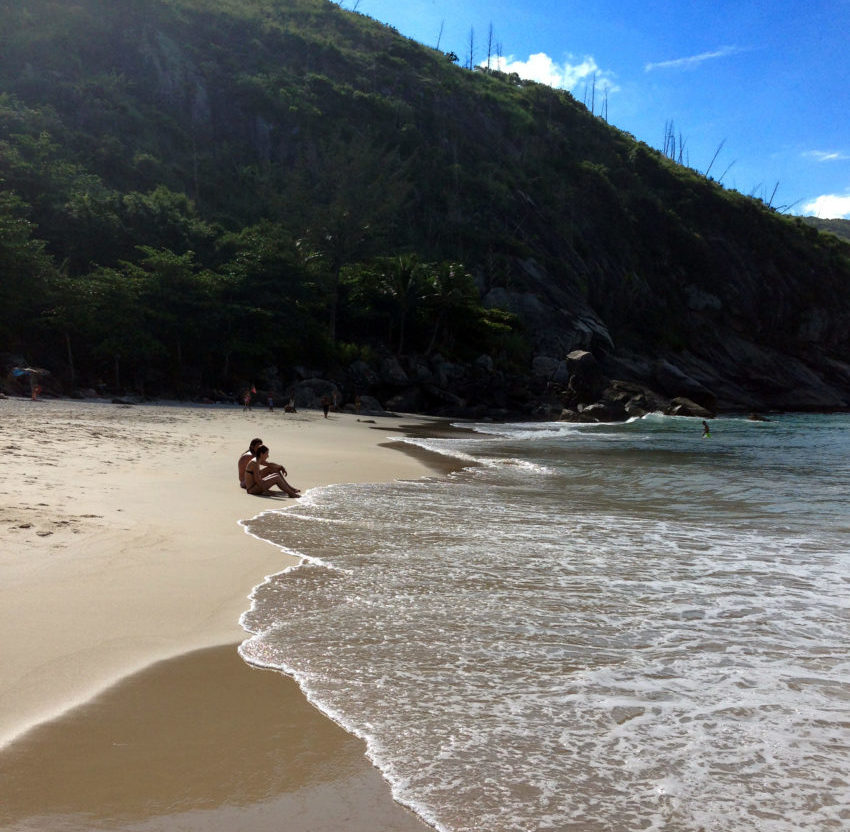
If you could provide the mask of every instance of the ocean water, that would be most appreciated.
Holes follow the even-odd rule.
[[[303,557],[303,565],[270,578],[255,590],[242,624],[251,635],[240,648],[246,661],[294,675],[313,703],[367,742],[369,756],[389,781],[397,798],[442,832],[711,831],[819,832],[850,828],[850,416],[778,416],[768,423],[718,418],[706,440],[696,420],[653,416],[621,425],[532,424],[483,425],[447,438],[406,440],[456,460],[455,473],[404,482],[326,487],[246,523],[247,530]]]

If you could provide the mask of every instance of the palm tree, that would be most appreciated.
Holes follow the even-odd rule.
[[[444,262],[429,265],[425,279],[425,289],[424,304],[434,318],[434,324],[426,355],[434,350],[441,332],[449,321],[458,316],[458,313],[471,310],[477,306],[478,293],[472,276],[466,272],[460,263]]]

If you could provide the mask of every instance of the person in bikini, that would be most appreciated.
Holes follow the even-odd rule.
[[[245,469],[249,462],[254,459],[254,452],[256,448],[263,444],[262,439],[258,438],[253,438],[250,443],[248,450],[244,451],[240,456],[238,460],[238,476],[240,487],[245,489]]]
[[[249,494],[256,495],[264,494],[276,485],[290,497],[295,498],[300,497],[300,490],[293,487],[285,480],[284,476],[286,472],[283,466],[268,461],[269,449],[261,444],[254,449],[254,458],[248,461],[244,468],[243,484]]]
[[[238,475],[239,483],[241,488],[246,488],[245,479],[245,473],[248,463],[255,459],[255,450],[264,444],[261,438],[253,438],[250,443],[248,450],[244,451],[240,456],[238,460]],[[276,463],[267,462],[261,471],[261,476],[265,476],[276,473],[280,474],[284,484],[280,486],[282,490],[286,491],[289,489],[296,492],[300,492],[300,490],[291,487],[284,479],[288,472],[285,467]]]

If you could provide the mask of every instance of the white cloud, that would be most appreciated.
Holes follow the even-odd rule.
[[[723,46],[716,50],[702,53],[692,56],[658,62],[653,62],[645,64],[645,71],[648,72],[658,69],[691,69],[706,61],[730,56],[745,51],[744,49],[734,46]]]
[[[613,83],[613,74],[600,68],[593,57],[587,56],[575,63],[571,63],[572,55],[562,63],[558,63],[545,53],[540,52],[529,56],[527,61],[517,60],[514,56],[502,57],[490,57],[490,67],[506,73],[515,73],[524,79],[535,81],[557,88],[572,90],[584,83],[591,85],[595,76],[597,93],[607,89],[609,93],[620,89]],[[482,61],[479,66],[485,67],[488,62]]]
[[[820,151],[814,150],[801,154],[806,158],[811,158],[819,162],[846,160],[850,159],[850,156],[844,153],[837,151]]]
[[[807,215],[813,215],[825,219],[835,219],[850,218],[850,194],[841,195],[833,194],[827,194],[819,196],[803,206],[803,213]]]

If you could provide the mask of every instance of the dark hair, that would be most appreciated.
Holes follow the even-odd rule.
[[[262,439],[258,438],[255,438],[250,441],[249,445],[249,449],[253,452],[255,446],[258,445],[262,445]]]
[[[254,452],[255,458],[258,459],[264,453],[268,453],[270,449],[264,445],[260,445]]]

